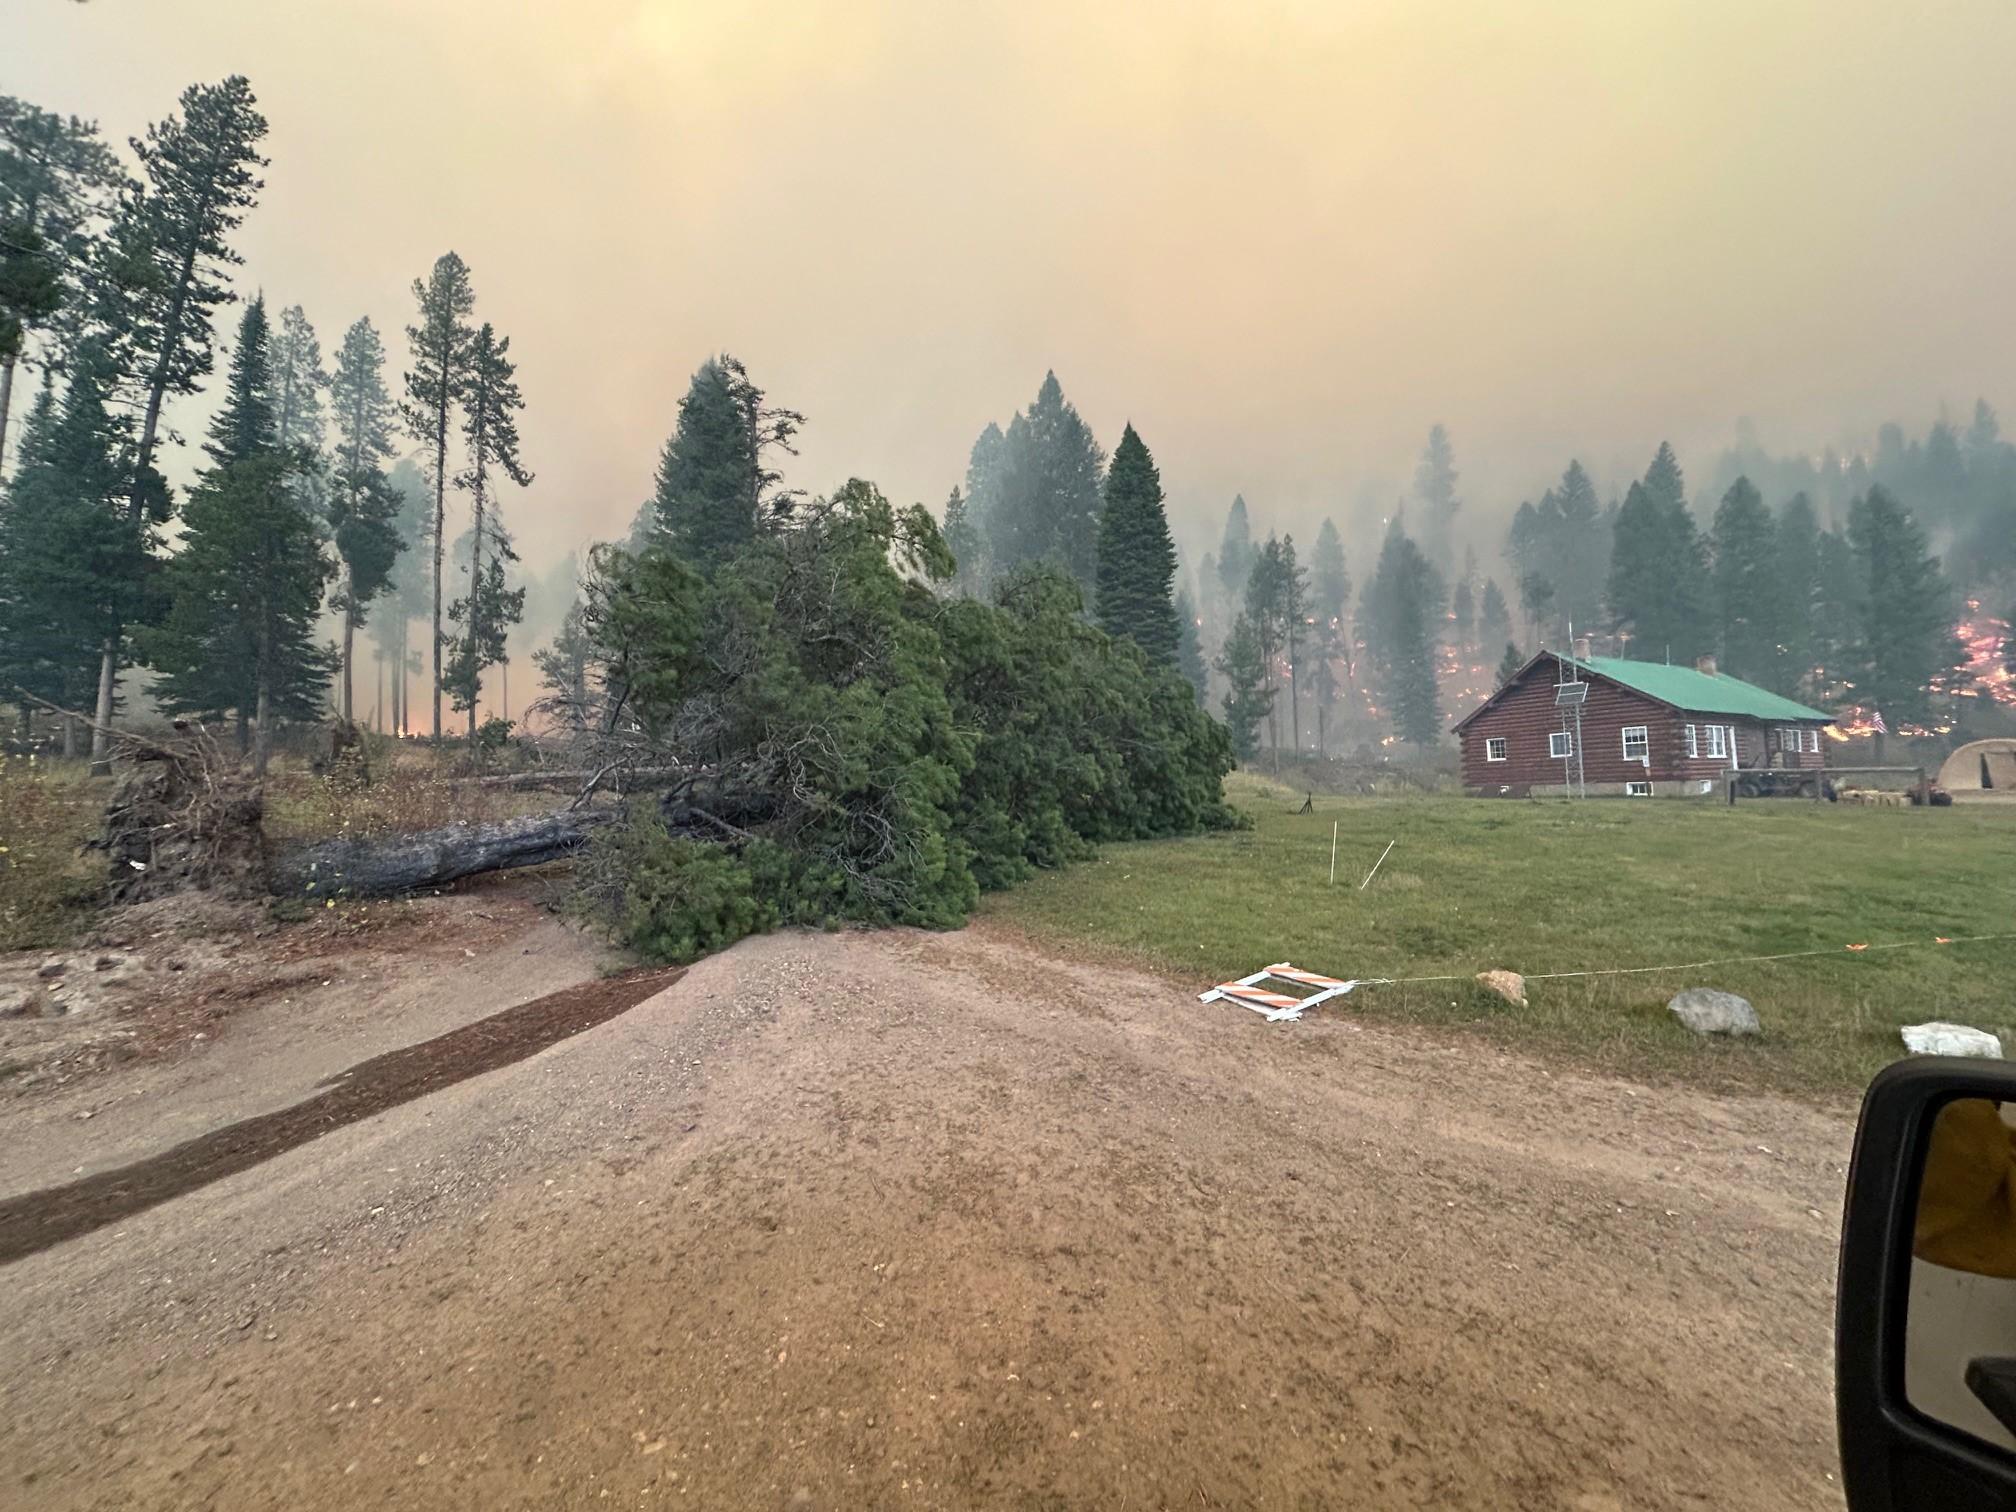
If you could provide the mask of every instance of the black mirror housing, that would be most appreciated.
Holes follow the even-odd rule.
[[[1836,1332],[1837,1411],[1844,1490],[1852,1512],[1994,1512],[2016,1506],[2016,1455],[1919,1411],[1906,1393],[1906,1336],[1921,1188],[1935,1121],[1943,1108],[1957,1099],[1978,1098],[1996,1104],[2016,1103],[2016,1066],[1985,1060],[1917,1056],[1889,1066],[1872,1081],[1864,1099],[1848,1178],[1837,1289]],[[1968,1382],[1979,1395],[1981,1371],[1968,1364]]]

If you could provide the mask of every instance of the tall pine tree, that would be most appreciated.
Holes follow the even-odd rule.
[[[771,405],[737,358],[725,354],[709,360],[696,372],[680,404],[676,429],[665,445],[646,512],[651,522],[645,533],[656,536],[704,574],[710,574],[753,540],[782,475],[768,464],[771,451],[788,453],[803,416]],[[789,508],[789,495],[774,501]]]
[[[298,451],[280,447],[273,403],[269,333],[262,299],[254,299],[241,317],[224,403],[212,420],[205,449],[212,462],[184,509],[182,548],[165,569],[169,604],[166,618],[142,643],[158,675],[157,695],[167,708],[207,714],[236,713],[242,740],[250,723],[255,771],[264,774],[278,720],[318,718],[325,704],[331,657],[314,641],[315,622],[332,566],[324,555],[321,531],[296,497],[295,483],[304,461]]]
[[[337,441],[328,507],[339,568],[338,584],[332,602],[342,619],[339,710],[344,722],[355,721],[353,690],[354,640],[371,604],[388,587],[396,558],[405,545],[397,526],[402,502],[385,472],[392,453],[395,407],[383,379],[385,356],[381,340],[367,317],[355,322],[345,334],[329,384]]]
[[[446,535],[446,498],[451,476],[448,457],[453,422],[464,397],[473,332],[468,322],[475,303],[469,268],[452,250],[437,259],[426,279],[416,279],[412,287],[419,320],[406,328],[412,367],[405,373],[405,400],[400,410],[409,433],[423,450],[433,497],[430,537],[432,545],[432,735],[437,744],[441,737],[445,642],[444,627],[444,554]]]
[[[1175,665],[1180,629],[1172,592],[1177,556],[1167,523],[1159,474],[1148,449],[1130,423],[1124,430],[1107,475],[1097,548],[1097,614],[1100,625],[1112,636],[1134,639],[1154,665]]]
[[[1612,614],[1631,637],[1631,653],[1640,659],[1689,661],[1711,649],[1714,642],[1706,550],[1686,504],[1683,478],[1670,446],[1662,443],[1644,480],[1631,486],[1615,522],[1607,595]]]
[[[1782,602],[1778,652],[1764,684],[1782,695],[1810,700],[1818,697],[1818,669],[1823,661],[1833,661],[1831,650],[1823,652],[1821,640],[1822,592],[1820,569],[1820,532],[1817,517],[1808,495],[1798,492],[1781,508],[1774,533],[1774,584]]]
[[[1847,535],[1857,568],[1859,609],[1856,639],[1852,648],[1854,695],[1858,703],[1882,713],[1889,724],[1930,721],[1933,696],[1950,688],[1966,655],[1953,629],[1955,595],[1930,550],[1924,531],[1890,493],[1878,485],[1851,506]]]
[[[112,401],[117,369],[98,338],[87,337],[75,352],[60,407],[46,383],[30,414],[16,476],[0,499],[0,688],[20,687],[68,709],[82,708],[91,700],[103,644],[152,612],[154,527],[149,522],[138,535],[127,524],[120,453],[128,437]],[[74,755],[77,723],[64,721],[64,752]]]
[[[324,369],[319,340],[300,305],[284,310],[272,341],[273,397],[276,430],[280,446],[318,457],[325,442],[325,423],[322,396],[329,386],[331,377]]]
[[[1390,527],[1371,582],[1361,601],[1361,622],[1381,701],[1398,737],[1424,748],[1439,741],[1442,721],[1439,697],[1437,632],[1444,610],[1445,596],[1441,578],[1396,517]]]
[[[68,312],[82,312],[81,290],[97,225],[110,210],[113,192],[124,178],[114,153],[99,137],[95,123],[54,114],[20,100],[0,94],[0,470],[4,470],[15,373],[30,336],[56,326]]]
[[[1217,560],[1219,578],[1227,602],[1236,604],[1243,599],[1257,553],[1252,541],[1248,507],[1242,495],[1236,495],[1229,508]]]
[[[234,75],[215,85],[193,85],[180,96],[181,114],[149,127],[145,139],[132,141],[146,183],[129,204],[114,237],[129,270],[117,281],[116,334],[140,380],[140,426],[132,460],[127,522],[134,540],[145,540],[149,523],[166,523],[171,507],[166,481],[156,463],[167,398],[194,393],[213,367],[212,322],[216,308],[232,299],[228,270],[244,261],[228,240],[257,202],[265,160],[258,151],[268,128],[246,79]],[[122,636],[114,635],[102,646],[93,760],[102,762],[114,698]]]
[[[1089,599],[1094,595],[1104,456],[1090,429],[1065,397],[1053,371],[1047,374],[1034,401],[1009,429],[1005,440],[1000,495],[986,515],[991,570],[998,575],[1020,564],[1049,561],[1069,571]]]
[[[527,488],[533,475],[521,465],[516,415],[525,406],[509,354],[509,338],[499,337],[487,321],[472,340],[465,391],[463,436],[468,464],[455,482],[472,500],[470,588],[461,622],[463,630],[453,672],[457,708],[468,711],[468,734],[473,750],[477,733],[477,710],[484,670],[502,660],[509,627],[522,612],[523,589],[514,597],[504,588],[504,561],[511,552],[493,494],[505,481]]]
[[[1178,627],[1177,667],[1195,691],[1199,706],[1203,706],[1208,695],[1208,671],[1202,648],[1196,608],[1189,589],[1185,587],[1177,591],[1174,604]]]
[[[1773,679],[1778,670],[1785,602],[1774,522],[1748,477],[1739,477],[1725,494],[1712,522],[1713,582],[1718,623],[1719,656],[1724,670],[1744,680],[1762,683]]]
[[[1415,474],[1414,493],[1424,507],[1425,526],[1424,533],[1431,562],[1439,572],[1446,572],[1452,564],[1456,516],[1462,507],[1457,488],[1459,475],[1455,465],[1453,447],[1445,426],[1438,422],[1432,426]]]
[[[1222,710],[1235,753],[1241,761],[1251,762],[1258,754],[1258,731],[1262,720],[1272,721],[1275,694],[1267,657],[1259,634],[1250,616],[1242,611],[1233,621],[1216,666],[1228,683]]]

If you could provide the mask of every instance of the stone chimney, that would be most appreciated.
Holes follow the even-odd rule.
[[[1577,636],[1572,644],[1572,655],[1576,660],[1586,662],[1591,658],[1591,639],[1587,636]]]
[[[1697,671],[1710,676],[1716,676],[1718,671],[1716,657],[1712,653],[1698,657],[1695,664]]]

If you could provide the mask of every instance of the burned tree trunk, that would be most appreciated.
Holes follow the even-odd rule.
[[[483,872],[540,865],[563,859],[580,847],[595,829],[620,817],[613,809],[596,809],[531,816],[491,824],[454,826],[407,835],[327,841],[285,852],[269,863],[268,882],[273,893],[285,897],[387,897],[440,885]]]

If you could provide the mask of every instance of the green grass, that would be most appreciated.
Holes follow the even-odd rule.
[[[2016,933],[2016,805],[1983,804],[1933,810],[1847,808],[1787,800],[1726,806],[1676,800],[1508,801],[1433,797],[1318,800],[1313,815],[1293,815],[1301,796],[1243,776],[1227,788],[1256,821],[1252,831],[1110,847],[1094,862],[1047,875],[989,901],[986,914],[1030,934],[1164,972],[1200,990],[1280,960],[1341,977],[1457,975],[1458,981],[1365,988],[1341,1011],[1374,1019],[1442,1025],[1641,1078],[1831,1094],[1856,1090],[1883,1064],[1902,1054],[1898,1025],[1944,1018],[1998,1031],[2016,1055],[2016,941],[1938,946],[1933,937]],[[1715,986],[1749,997],[1765,1025],[1761,1042],[1702,1041],[1672,1022],[1663,1004],[1684,986]],[[1468,979],[1494,966],[1526,974],[1674,964],[1802,950],[1826,952],[1801,960],[1530,983],[1528,1009],[1509,1006]],[[1398,842],[1368,890],[1358,885],[1390,839]],[[1846,946],[1902,941],[1923,947],[1855,953]],[[1338,825],[1337,882],[1328,883],[1332,821]]]

